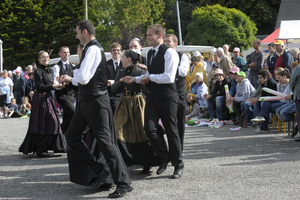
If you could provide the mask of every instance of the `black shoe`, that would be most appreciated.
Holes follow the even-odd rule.
[[[113,193],[109,194],[108,198],[120,198],[124,196],[127,192],[131,192],[133,190],[133,186],[132,184],[126,187],[120,187],[118,186],[117,188]]]
[[[100,185],[99,189],[101,190],[99,191],[109,191],[111,189],[112,185],[112,184],[105,183],[101,185]]]
[[[156,172],[157,175],[159,175],[163,173],[167,168],[167,163],[162,163],[164,164],[161,164]]]
[[[294,141],[296,142],[300,142],[300,137],[294,137]]]
[[[151,166],[143,166],[143,170],[142,170],[141,174],[149,174],[150,172]]]
[[[91,191],[94,191],[100,188],[101,184],[103,181],[104,180],[109,176],[109,172],[106,170],[104,169],[99,173],[98,178],[96,178],[91,188]]]
[[[185,167],[181,166],[175,166],[174,174],[172,176],[173,179],[176,179],[181,177],[183,173],[183,168]]]
[[[295,126],[293,131],[291,135],[293,138],[296,134],[297,136],[298,130],[298,126]]]

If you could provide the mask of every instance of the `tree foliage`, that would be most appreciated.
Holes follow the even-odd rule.
[[[235,8],[242,11],[244,13],[252,19],[255,23],[258,29],[258,34],[269,34],[273,32],[275,27],[279,9],[281,0],[250,0],[252,1],[246,0],[201,0],[199,6],[203,6],[210,5],[219,4],[225,7],[231,8]]]
[[[202,45],[208,45],[218,47],[222,46],[224,44],[228,44],[232,49],[236,46],[242,49],[247,49],[252,43],[255,38],[254,35],[256,34],[257,30],[253,21],[243,13],[235,9],[229,9],[221,6],[217,4],[217,5],[203,7],[195,9],[192,14],[192,22],[188,26],[188,33],[186,38],[187,44]]]
[[[56,57],[60,46],[65,45],[70,47],[70,49],[74,52],[79,42],[76,38],[75,27],[76,23],[82,18],[84,9],[83,8],[83,1],[79,0],[63,0],[59,1],[53,0],[20,0],[16,1],[10,0],[5,0],[1,2],[0,17],[1,21],[0,26],[0,38],[3,42],[3,48],[4,68],[9,69],[14,69],[17,65],[25,66],[35,61],[40,50],[44,50],[49,52],[49,54]]]
[[[163,0],[116,0],[112,1],[102,0],[89,0],[89,18],[94,24],[96,28],[96,37],[106,51],[108,51],[110,44],[114,42],[118,42],[122,45],[123,49],[127,49],[130,40],[136,37],[141,39],[141,40],[145,45],[146,39],[145,34],[148,27],[152,24],[161,22],[161,15],[165,7]]]

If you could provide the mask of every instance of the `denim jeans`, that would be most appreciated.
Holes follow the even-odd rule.
[[[265,121],[263,122],[261,122],[260,129],[263,130],[268,130],[269,114],[269,112],[274,113],[276,113],[276,109],[285,104],[285,103],[278,101],[263,101],[261,107],[260,115],[263,115],[265,119]]]
[[[289,121],[293,120],[294,116],[295,111],[296,113],[296,108],[295,101],[293,100],[285,104],[278,108],[277,108],[276,112],[277,116],[282,120],[280,121],[285,121],[289,122]]]
[[[257,89],[259,85],[258,80],[258,76],[257,75],[255,76],[251,76],[250,74],[249,78],[250,76],[250,82],[255,89]]]
[[[216,117],[214,110],[216,106],[216,111],[217,117],[219,120],[223,120],[222,119],[223,103],[225,102],[225,96],[218,96],[215,98],[211,98],[207,100],[207,103],[208,111],[210,115],[210,119],[216,118],[215,115]]]
[[[253,119],[253,107],[250,103],[250,101],[245,101],[247,102],[241,102],[241,112],[243,113],[245,111],[246,116],[247,120],[247,123],[251,123],[251,119]]]

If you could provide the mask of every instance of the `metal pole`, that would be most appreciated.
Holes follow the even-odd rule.
[[[88,20],[88,7],[87,0],[85,0],[85,20]]]
[[[178,25],[179,39],[179,44],[182,45],[182,40],[181,29],[180,16],[179,9],[179,5],[178,1],[176,1],[177,11]]]
[[[2,45],[3,43],[1,39],[0,40],[0,71],[3,71],[3,50]]]

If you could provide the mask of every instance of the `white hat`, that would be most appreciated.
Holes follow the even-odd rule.
[[[139,49],[131,49],[131,50],[140,55],[141,55],[141,50]]]
[[[240,48],[239,47],[235,47],[233,51],[234,52],[240,52]]]
[[[194,54],[194,56],[198,56],[202,55],[199,51],[195,51]]]

